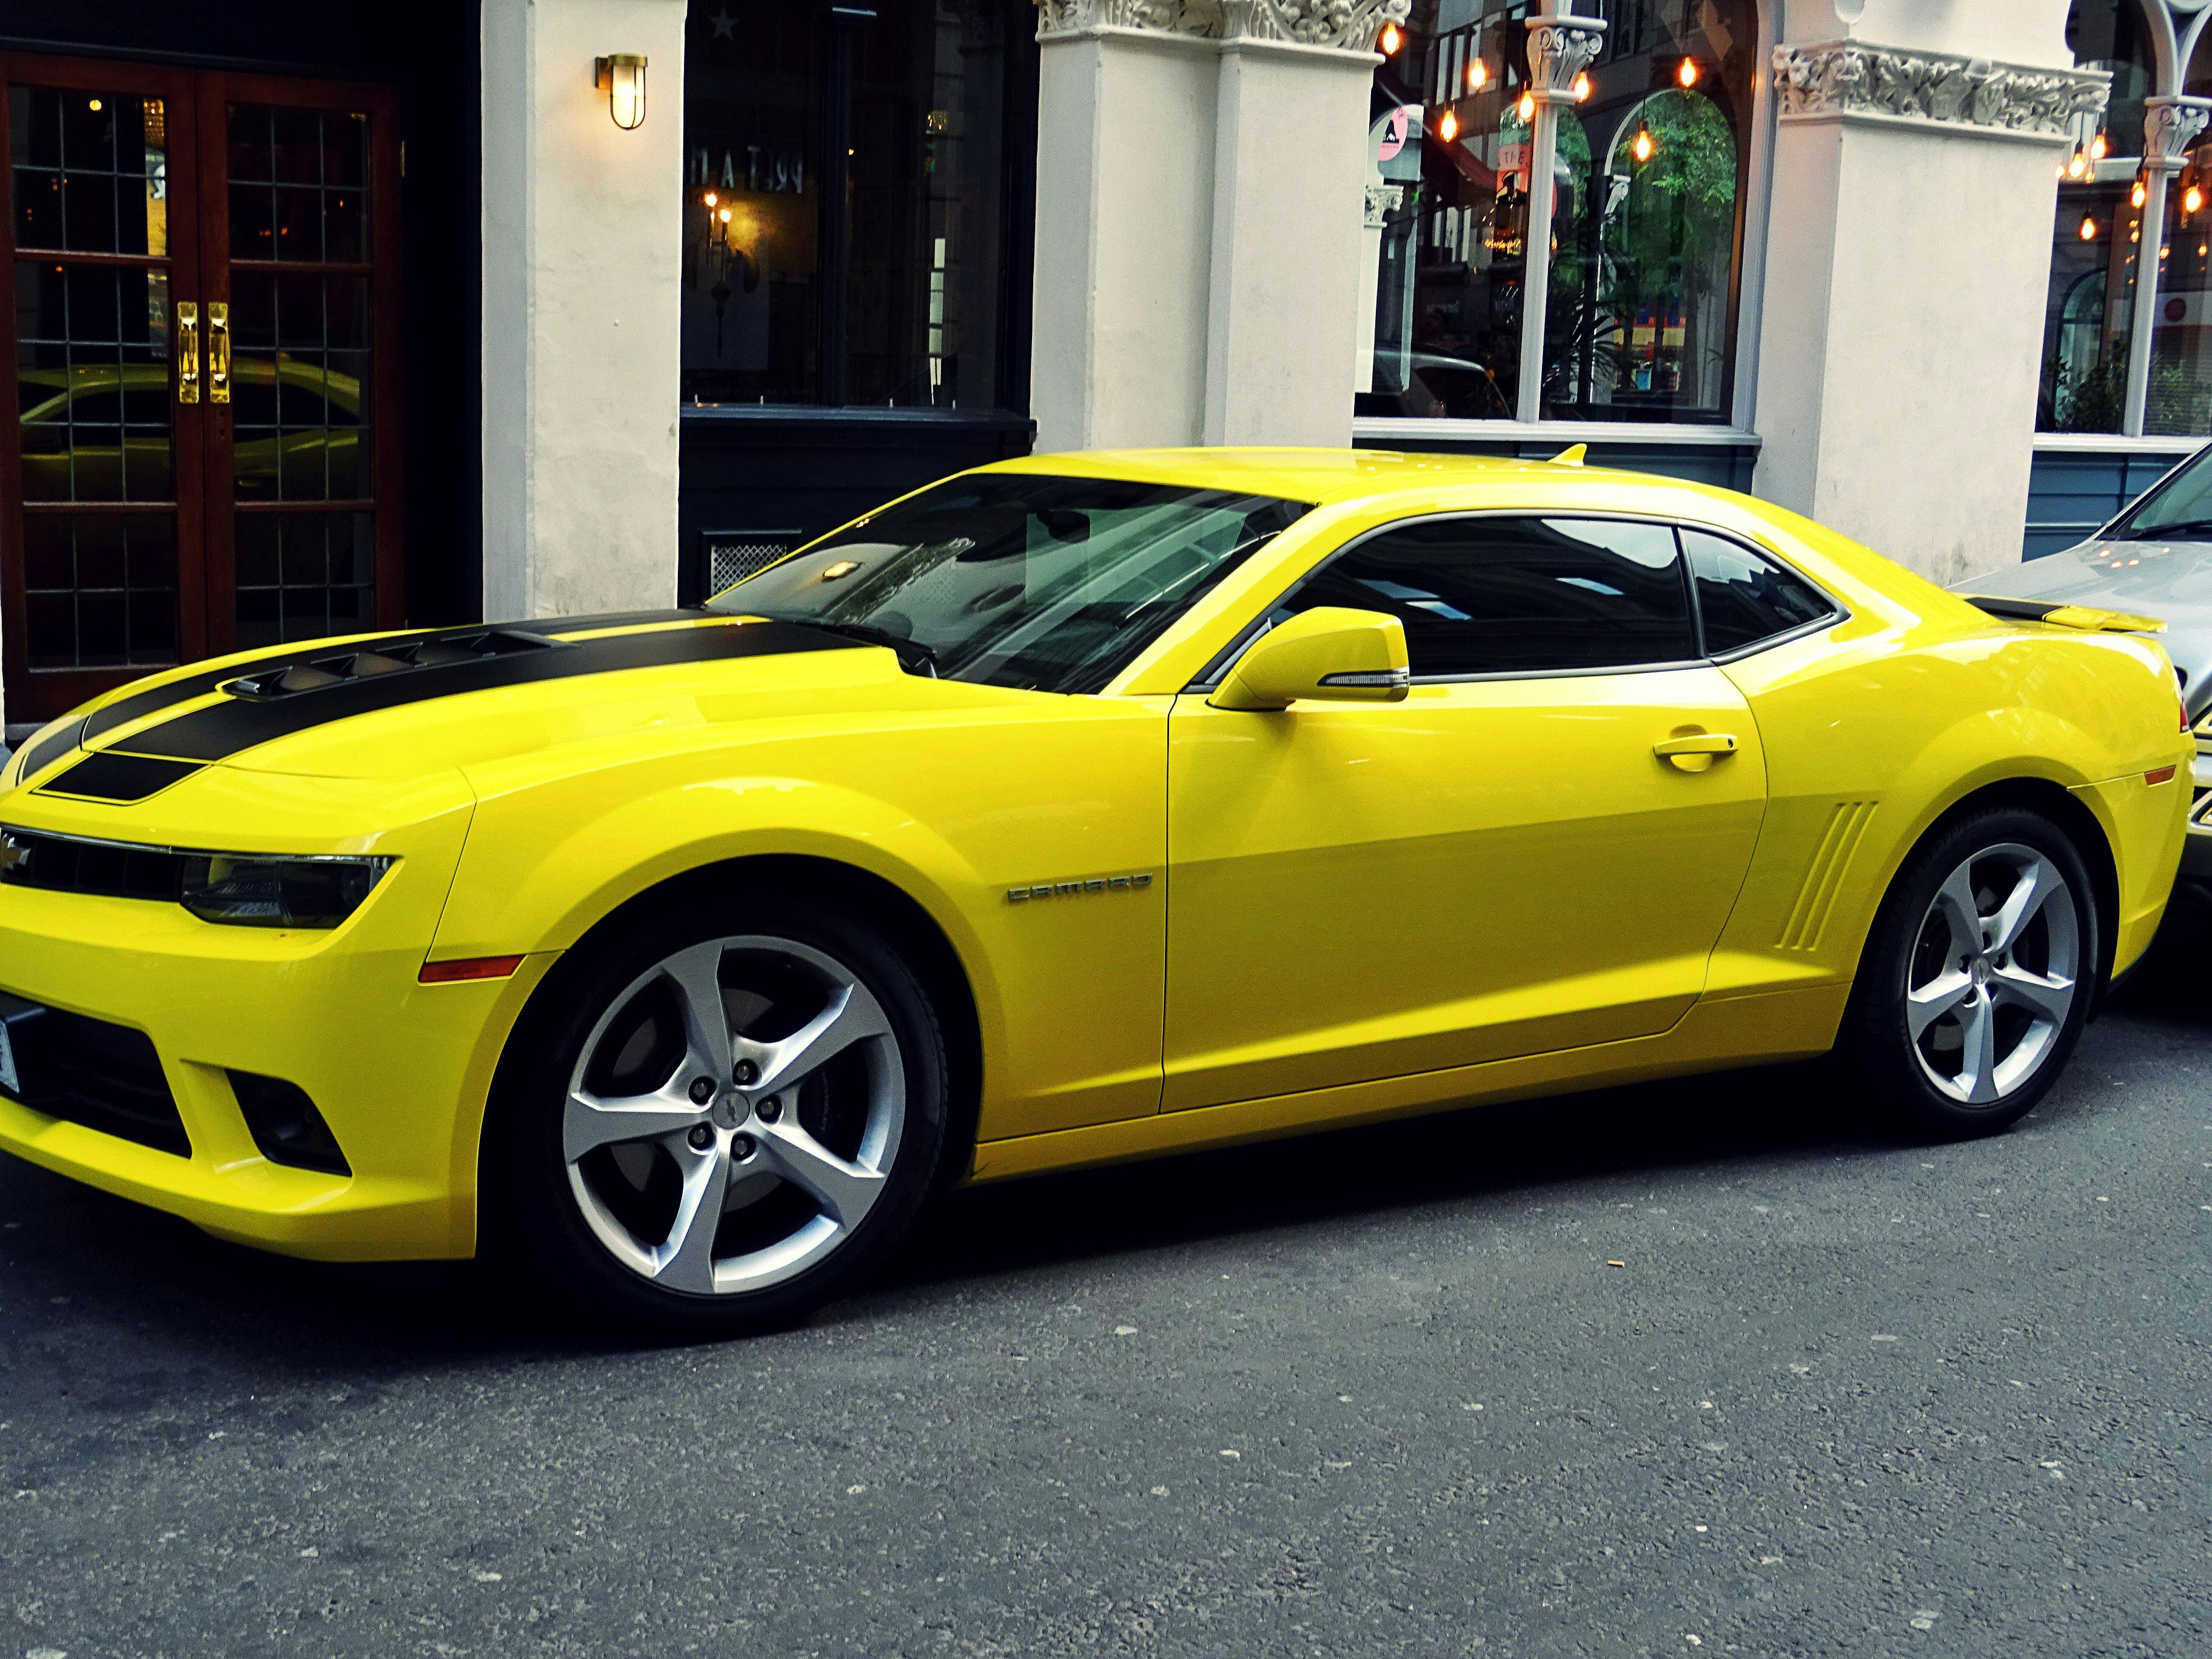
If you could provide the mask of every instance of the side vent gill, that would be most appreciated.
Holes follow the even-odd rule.
[[[1779,949],[1808,952],[1816,950],[1853,857],[1876,808],[1875,801],[1838,802],[1834,807],[1787,921],[1777,942]]]

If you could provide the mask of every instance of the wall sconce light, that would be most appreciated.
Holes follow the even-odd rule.
[[[594,86],[607,92],[611,118],[617,127],[627,131],[641,126],[647,110],[647,58],[641,54],[619,53],[594,58]]]

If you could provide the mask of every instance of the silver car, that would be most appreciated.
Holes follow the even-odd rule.
[[[2022,601],[2022,614],[2033,615],[2033,606],[2081,605],[2159,618],[2167,624],[2160,639],[2174,662],[2188,718],[2197,734],[2193,809],[2181,873],[2184,882],[2212,898],[2212,445],[2173,469],[2093,537],[2073,548],[1954,585],[1961,593]]]

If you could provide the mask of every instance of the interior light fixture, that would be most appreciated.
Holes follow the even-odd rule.
[[[719,199],[718,193],[711,189],[705,191],[703,197],[704,204],[709,209],[713,209],[718,204]]]
[[[633,53],[616,53],[594,59],[594,86],[607,92],[611,116],[616,126],[627,131],[641,126],[647,110],[647,57]]]

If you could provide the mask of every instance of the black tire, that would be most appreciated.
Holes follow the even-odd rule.
[[[804,902],[747,900],[702,914],[696,904],[648,909],[598,929],[549,976],[509,1040],[495,1082],[480,1152],[480,1255],[556,1319],[586,1313],[596,1325],[680,1338],[737,1335],[790,1325],[852,1285],[905,1231],[933,1186],[948,1135],[948,1067],[942,1028],[927,993],[902,956],[873,933],[836,912]],[[833,960],[875,1000],[896,1046],[866,1063],[894,1069],[902,1084],[894,1156],[866,1212],[818,1259],[773,1285],[704,1294],[656,1282],[605,1243],[586,1210],[599,1195],[583,1172],[573,1181],[563,1129],[571,1080],[600,1060],[583,1049],[604,1018],[632,1019],[638,981],[673,955],[732,938],[773,939]],[[726,1146],[754,1145],[765,1163],[769,1121],[758,1102],[732,1109],[716,1102]],[[787,1129],[801,1125],[806,1083],[793,1085]],[[649,1030],[621,1051],[651,1054],[658,1037]],[[725,975],[732,961],[770,961],[747,951],[721,957]],[[711,1275],[726,1266],[719,1244],[709,1244]],[[639,1202],[659,1176],[657,1165],[639,1179]],[[680,1073],[692,1059],[676,1060],[668,1085],[680,1090]],[[815,1201],[793,1182],[788,1197]],[[611,1030],[599,1045],[621,1042]],[[647,1149],[647,1161],[672,1154]]]
[[[1970,1139],[2005,1130],[2040,1102],[2063,1070],[2086,1024],[2106,957],[2102,926],[2087,866],[2073,839],[2061,825],[2030,809],[2001,807],[1972,813],[1937,827],[1909,856],[1891,885],[1865,945],[1835,1055],[1889,1129],[1912,1139]],[[1966,869],[1966,884],[1986,894],[2017,858],[2010,849],[2029,849],[2061,878],[2072,917],[2072,993],[2061,1019],[2004,1000],[2027,975],[2050,981],[2059,947],[2060,908],[2050,901],[2033,915],[2014,955],[1984,958],[1980,973],[1948,955],[1957,940],[1934,907],[1954,873]],[[1908,988],[1922,989],[1924,1006],[1942,1000],[1936,975],[1955,971],[1972,985],[1962,1012],[1937,1017],[1916,1037],[1908,1006]],[[1970,1019],[1984,1012],[1992,1023],[1990,1099],[1959,1097],[1980,1071],[1965,1062]],[[1954,1033],[1961,1060],[1948,1087],[1938,1081]],[[2020,1034],[2008,1049],[2006,1030]],[[2014,1055],[2018,1074],[2006,1079]],[[2026,975],[2008,978],[2016,963]]]

